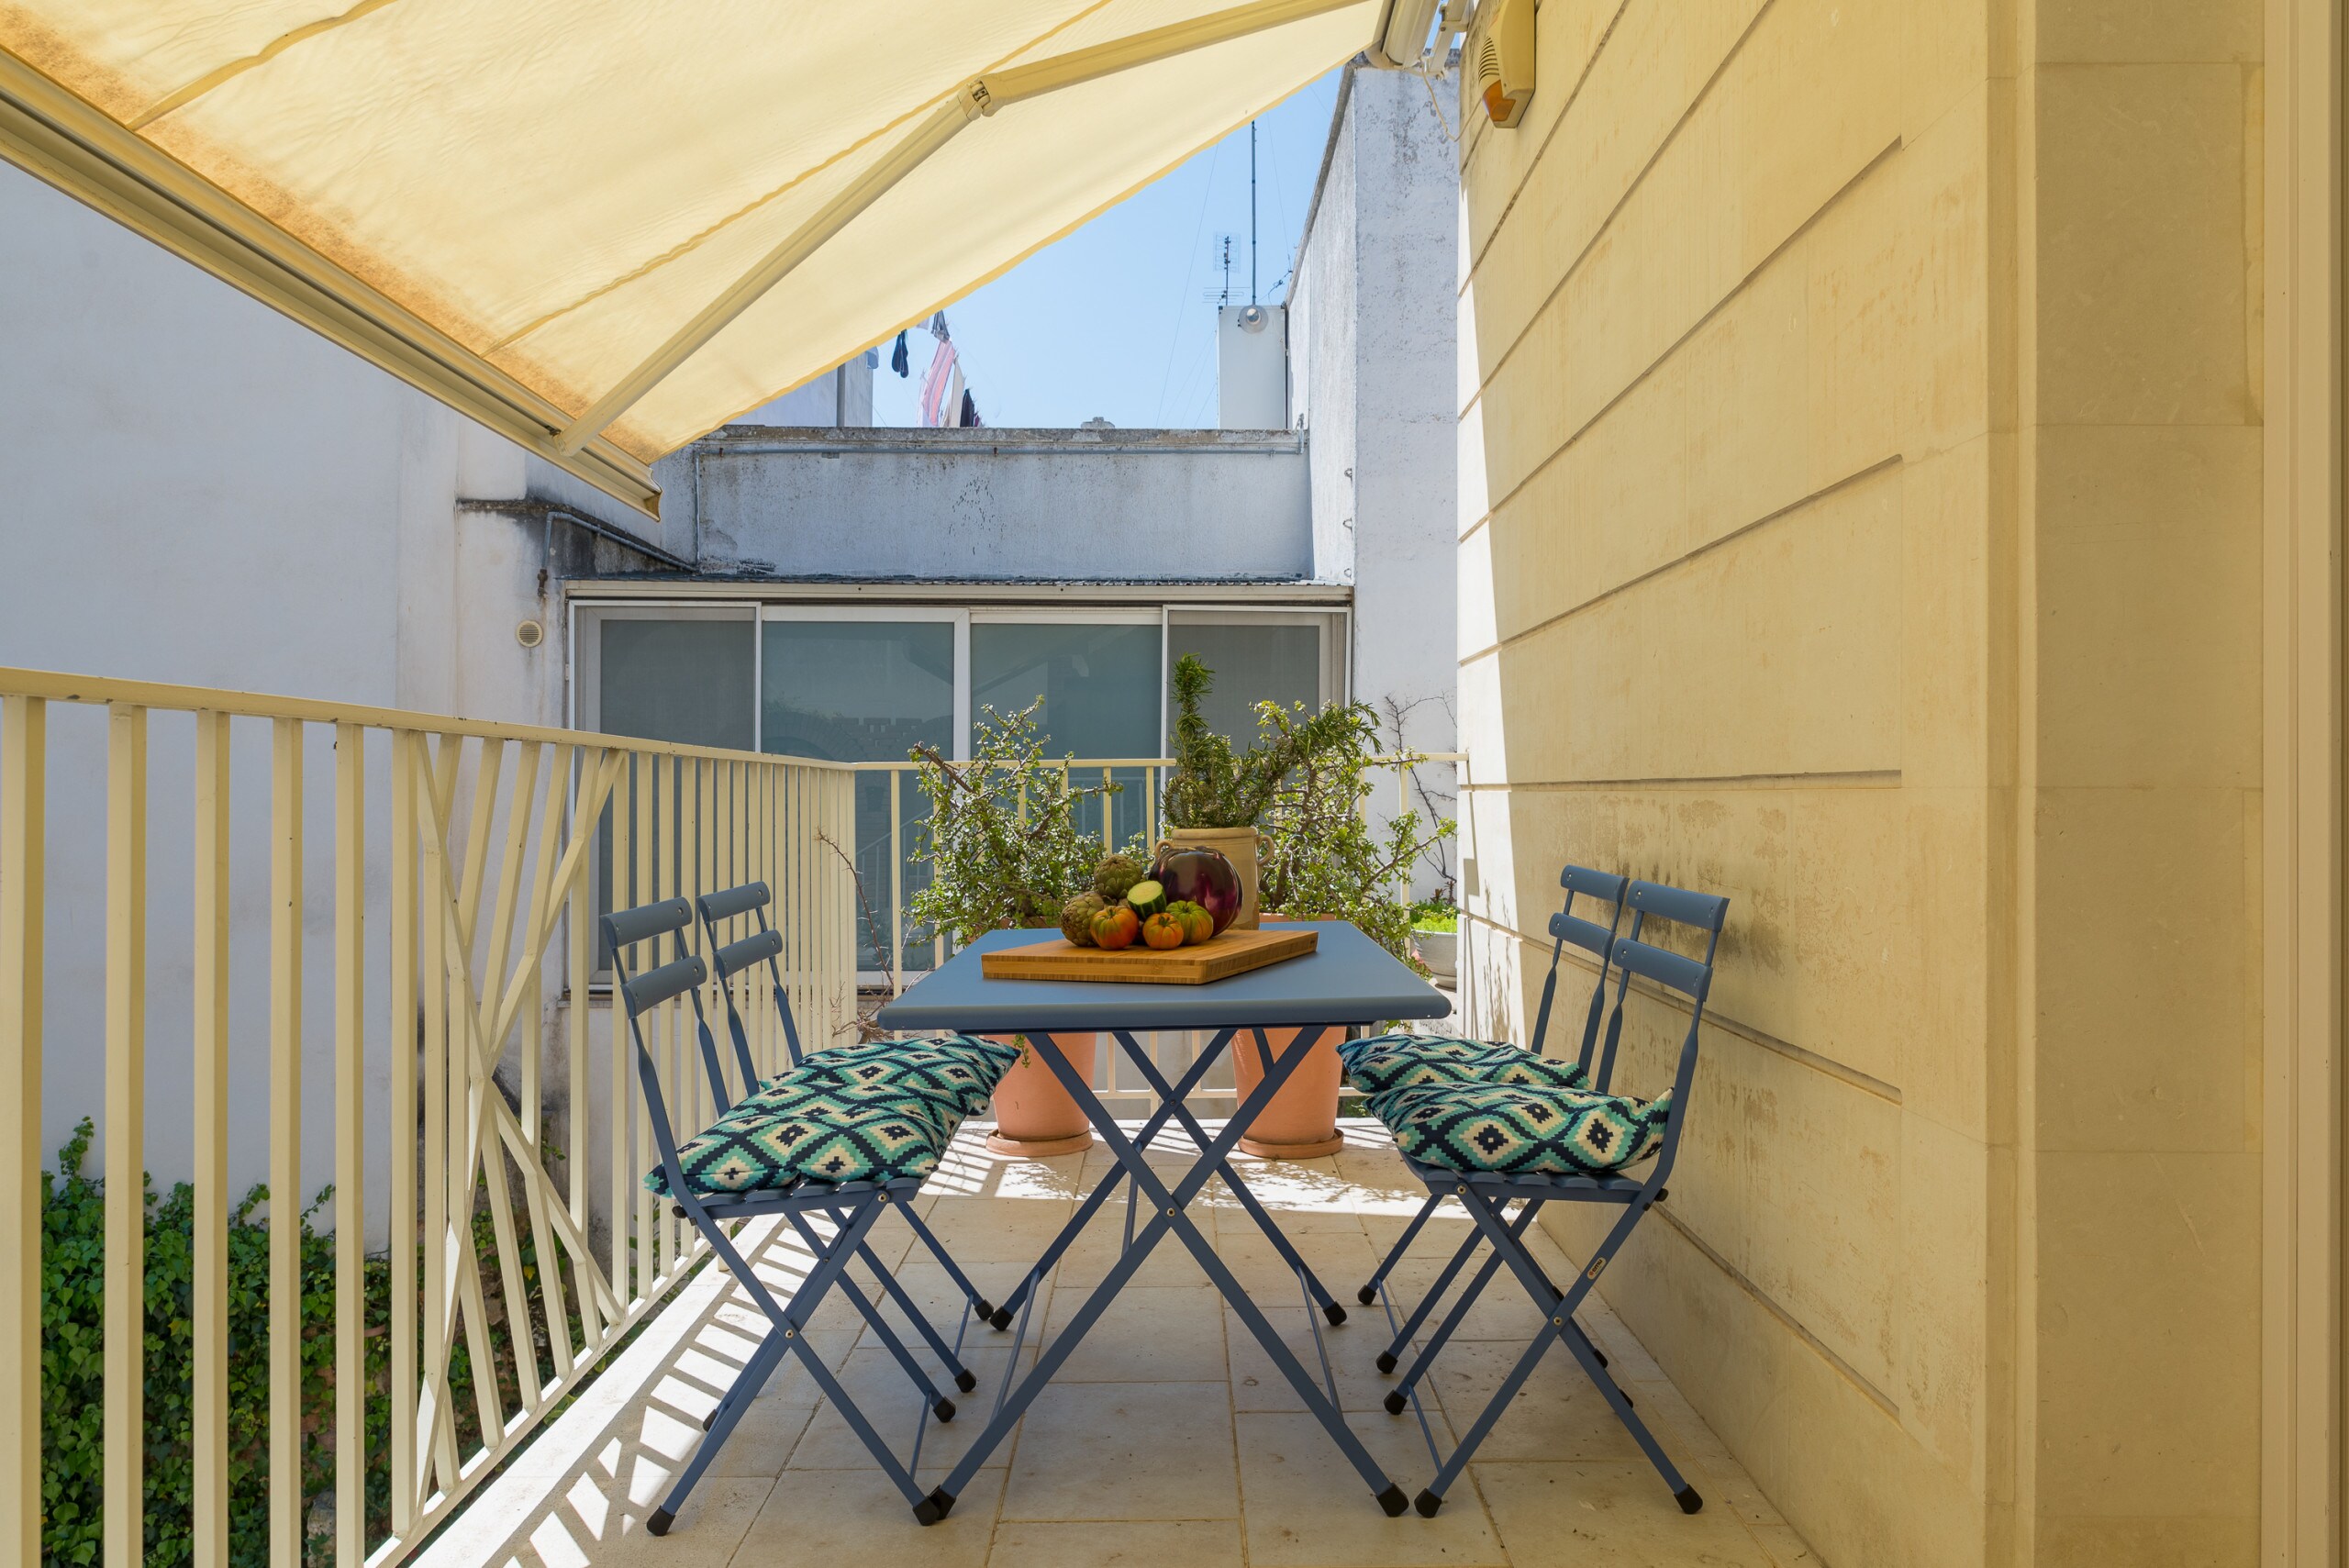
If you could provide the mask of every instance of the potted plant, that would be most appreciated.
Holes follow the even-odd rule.
[[[1377,720],[1366,704],[1331,705],[1309,717],[1266,703],[1259,707],[1260,740],[1249,755],[1281,766],[1241,798],[1252,802],[1259,893],[1265,919],[1347,920],[1421,973],[1428,972],[1411,951],[1412,906],[1398,895],[1414,863],[1455,830],[1450,818],[1426,824],[1416,811],[1401,813],[1375,833],[1362,812],[1374,783],[1369,770],[1380,749]],[[1334,1035],[1325,1034],[1240,1141],[1243,1151],[1267,1158],[1311,1158],[1332,1152],[1342,1143],[1335,1124],[1342,1074]],[[1242,1035],[1234,1054],[1235,1084],[1243,1099],[1262,1078],[1262,1062],[1252,1036]],[[1266,1042],[1275,1056],[1297,1038],[1297,1029],[1266,1029]],[[1234,784],[1248,782],[1244,760],[1235,759]]]
[[[1174,763],[1161,796],[1161,849],[1208,848],[1225,854],[1240,877],[1243,900],[1236,929],[1253,929],[1259,924],[1259,822],[1291,768],[1316,750],[1345,743],[1368,709],[1334,705],[1308,717],[1301,706],[1292,714],[1269,702],[1258,705],[1258,740],[1244,751],[1236,751],[1229,739],[1212,730],[1199,713],[1200,701],[1212,690],[1213,673],[1194,654],[1178,659],[1172,677],[1176,719],[1173,740]]]
[[[1054,928],[1070,895],[1089,887],[1101,843],[1077,828],[1077,811],[1086,798],[1118,794],[1119,785],[1074,786],[1061,762],[1044,757],[1039,722],[1041,701],[1012,714],[983,706],[968,762],[954,762],[932,747],[918,746],[909,752],[931,810],[912,854],[931,868],[930,883],[907,900],[907,912],[921,927],[966,945],[989,930],[1019,927]],[[996,1152],[1038,1157],[1089,1148],[1093,1137],[1085,1116],[1052,1070],[1036,1056],[1045,1040],[1019,1036],[1020,1058],[994,1092],[996,1129],[986,1141]],[[1068,1061],[1089,1080],[1097,1056],[1097,1039],[1088,1034],[1051,1037]]]
[[[1440,983],[1451,983],[1456,978],[1457,906],[1448,898],[1441,895],[1412,905],[1411,945],[1414,955]]]

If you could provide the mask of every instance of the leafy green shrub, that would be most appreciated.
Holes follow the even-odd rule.
[[[95,1129],[85,1118],[59,1153],[58,1173],[43,1172],[42,1376],[44,1562],[80,1566],[99,1562],[102,1548],[105,1183],[82,1173]],[[159,1198],[146,1177],[144,1563],[184,1564],[193,1557],[194,1189],[184,1182]],[[269,1199],[266,1185],[255,1184],[229,1215],[227,1231],[228,1560],[233,1568],[265,1568],[269,1561],[269,1222],[254,1214]],[[335,1455],[335,1241],[313,1229],[311,1219],[332,1195],[327,1186],[300,1216],[302,1496],[332,1490]],[[367,1541],[371,1549],[390,1536],[390,1257],[378,1254],[363,1260]],[[451,1355],[451,1403],[461,1455],[483,1447],[470,1356],[461,1339]],[[525,1302],[542,1381],[555,1375],[543,1329],[542,1281],[531,1235],[525,1227],[518,1249]],[[489,1214],[477,1211],[472,1228],[491,1313],[514,1307],[501,1283]],[[500,1335],[495,1372],[507,1410],[520,1403],[511,1339]],[[581,1323],[573,1309],[571,1342],[581,1344]]]

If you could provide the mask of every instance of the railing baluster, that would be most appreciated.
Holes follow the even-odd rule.
[[[194,1474],[192,1557],[196,1568],[228,1568],[228,1028],[230,898],[230,720],[225,713],[203,712],[196,716],[194,828],[192,986],[194,1265],[192,1316],[193,1404],[191,1439]],[[394,1530],[404,1529],[406,1518],[395,1511]]]
[[[301,1562],[304,1527],[302,1480],[301,1130],[303,875],[303,723],[281,718],[273,725],[271,952],[270,966],[271,1060],[269,1194],[270,1539],[273,1562],[287,1565]]]
[[[106,1035],[103,1351],[104,1502],[103,1547],[106,1568],[136,1568],[144,1561],[143,1510],[145,1313],[144,1290],[144,1146],[148,721],[144,707],[117,704],[108,710],[106,879],[105,1031]]]
[[[360,1564],[366,1557],[364,1245],[364,996],[365,943],[364,731],[355,724],[338,724],[335,732],[336,873],[335,894],[336,1144],[335,1149],[336,1396],[335,1400],[337,1562]]]
[[[905,986],[903,934],[905,927],[901,794],[902,769],[893,767],[889,773],[889,831],[891,894],[888,939],[890,946],[893,991],[901,995]],[[1024,795],[1023,792],[1021,817],[1024,823]]]
[[[39,1561],[42,1517],[40,1340],[42,1219],[39,1207],[45,864],[46,704],[40,697],[0,696],[0,1389],[6,1389],[7,1414],[0,1422],[0,1501],[9,1520],[5,1539],[15,1543],[3,1556],[27,1565]]]
[[[420,1017],[417,949],[417,784],[423,762],[421,740],[416,731],[393,731],[390,828],[390,995],[389,1006],[391,1314],[390,1380],[391,1511],[393,1533],[404,1537],[411,1527],[419,1493],[417,1372],[417,1077]]]

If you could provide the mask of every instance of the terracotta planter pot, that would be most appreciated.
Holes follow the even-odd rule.
[[[1242,898],[1241,912],[1230,929],[1253,929],[1259,925],[1259,896],[1258,829],[1252,827],[1182,828],[1169,827],[1162,836],[1157,849],[1205,848],[1219,851],[1230,862],[1241,885]]]
[[[1313,1159],[1336,1152],[1344,1141],[1335,1124],[1343,1070],[1336,1050],[1339,1032],[1329,1029],[1321,1036],[1239,1142],[1241,1151],[1265,1159]],[[1264,1076],[1253,1033],[1243,1029],[1230,1047],[1237,1091],[1243,1102]],[[1278,1061],[1302,1031],[1295,1028],[1270,1028],[1263,1031],[1274,1060]]]
[[[1021,1059],[1006,1073],[991,1097],[997,1126],[985,1140],[990,1151],[1035,1159],[1088,1150],[1094,1141],[1090,1123],[1067,1090],[1036,1052],[1056,1046],[1088,1083],[1097,1062],[1098,1037],[1093,1034],[1060,1034],[1049,1036],[989,1036],[1022,1048]]]

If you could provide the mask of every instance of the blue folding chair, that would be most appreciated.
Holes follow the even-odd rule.
[[[766,918],[772,893],[764,882],[754,882],[697,897],[695,903],[711,964],[723,1001],[738,1065],[745,1085],[759,1082],[744,1023],[729,981],[756,965],[764,962],[791,1067],[800,1067],[806,1061],[779,964],[784,939]],[[987,1320],[996,1311],[914,1207],[904,1207],[899,1213],[963,1296],[975,1318]],[[729,943],[723,939],[719,927],[746,915],[755,917],[756,930]],[[717,1047],[705,1022],[701,1033],[702,1047],[714,1082],[719,1075]],[[843,1054],[839,1047],[830,1052],[818,1051],[817,1056]]]
[[[1566,903],[1548,922],[1554,947],[1530,1040],[1524,1047],[1450,1037],[1397,1033],[1346,1042],[1338,1047],[1353,1087],[1372,1096],[1408,1084],[1447,1081],[1493,1083],[1544,1077],[1570,1087],[1589,1082],[1604,1006],[1609,971],[1608,955],[1620,920],[1628,878],[1569,863],[1559,875]],[[1542,1051],[1564,946],[1569,942],[1598,958],[1599,969],[1587,1006],[1577,1059],[1536,1072],[1534,1064],[1548,1062]],[[1379,1360],[1380,1371],[1391,1373],[1397,1356],[1482,1240],[1473,1230]],[[1362,1306],[1375,1305],[1386,1281],[1447,1195],[1434,1190],[1356,1295]],[[1605,928],[1573,914],[1577,895],[1603,901],[1610,917]],[[1606,1046],[1610,1068],[1616,1041],[1611,1034]]]
[[[868,1246],[871,1229],[889,1208],[906,1209],[941,1155],[959,1118],[903,1084],[848,1082],[836,1073],[798,1070],[778,1075],[735,1101],[726,1092],[706,1019],[699,1029],[720,1114],[709,1127],[681,1144],[639,1022],[645,1012],[680,995],[690,995],[701,1018],[697,990],[711,975],[707,961],[684,950],[692,911],[681,897],[605,916],[602,927],[636,1058],[659,1163],[645,1181],[704,1237],[773,1327],[705,1422],[706,1434],[646,1527],[662,1535],[764,1383],[786,1356],[795,1354],[925,1524],[943,1516],[914,1480],[928,1417],[949,1422],[956,1409],[845,1272],[852,1258],[863,1259],[944,1359],[965,1392],[976,1384]],[[919,1393],[924,1407],[910,1457],[901,1462],[807,1340],[807,1330],[822,1301],[836,1289],[852,1304]],[[773,1215],[784,1216],[814,1255],[814,1265],[787,1306],[780,1304],[734,1244],[727,1228],[731,1222]],[[626,950],[671,935],[676,956],[630,977]],[[823,1216],[836,1229],[828,1241],[811,1221]]]
[[[1474,1301],[1501,1265],[1514,1274],[1547,1320],[1449,1456],[1439,1454],[1423,1409],[1418,1415],[1438,1473],[1414,1502],[1422,1516],[1431,1516],[1552,1344],[1564,1344],[1663,1477],[1685,1512],[1695,1514],[1703,1505],[1638,1416],[1573,1314],[1647,1210],[1663,1196],[1680,1143],[1698,1056],[1701,1021],[1728,901],[1723,897],[1634,881],[1623,899],[1632,917],[1630,932],[1612,940],[1609,954],[1618,980],[1597,1076],[1589,1089],[1441,1083],[1407,1086],[1375,1097],[1370,1107],[1396,1136],[1408,1167],[1430,1190],[1459,1197],[1495,1256],[1466,1287],[1458,1307],[1429,1340],[1384,1404],[1391,1415],[1419,1405],[1417,1387]],[[1652,1101],[1609,1093],[1629,984],[1634,974],[1686,999],[1691,1013],[1671,1090]],[[1542,1207],[1553,1201],[1613,1205],[1623,1210],[1566,1289],[1551,1281],[1525,1245],[1524,1235]],[[1680,923],[1704,933],[1704,958],[1694,960],[1646,940],[1650,920]],[[1652,1155],[1654,1162],[1643,1180],[1628,1172]]]

